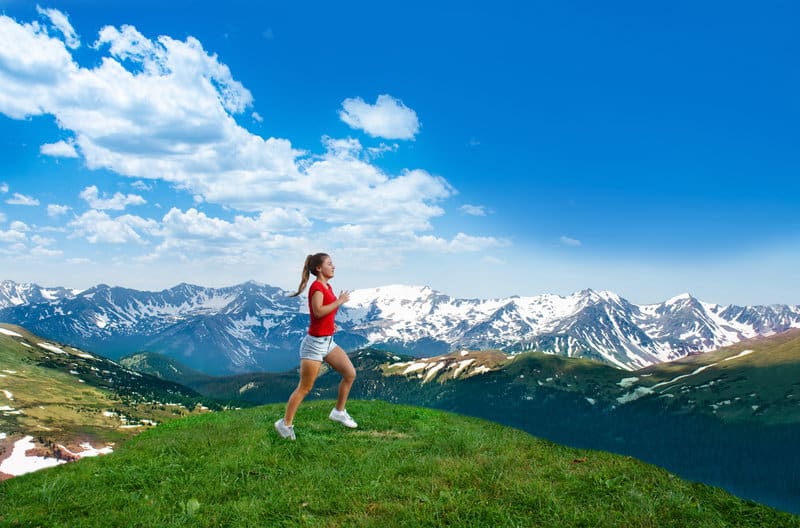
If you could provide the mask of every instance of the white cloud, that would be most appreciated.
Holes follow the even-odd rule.
[[[430,219],[445,213],[436,203],[453,195],[455,191],[445,179],[432,175],[421,169],[403,171],[399,176],[389,177],[378,168],[360,158],[363,149],[358,141],[353,139],[341,140],[326,138],[327,153],[306,167],[304,180],[298,181],[297,195],[302,201],[294,202],[292,206],[308,212],[309,217],[336,224],[364,224],[385,233],[393,233],[426,231],[431,229]]]
[[[56,30],[58,30],[63,36],[68,47],[75,49],[80,47],[80,40],[69,21],[67,16],[61,12],[55,9],[42,9],[37,4],[37,10],[39,14],[48,18]]]
[[[123,210],[129,205],[142,205],[146,203],[146,200],[140,196],[131,194],[125,195],[119,192],[115,193],[111,198],[100,198],[97,186],[91,186],[86,188],[80,193],[80,197],[86,201],[93,209],[104,210]]]
[[[55,257],[59,257],[63,256],[63,251],[61,250],[50,249],[42,246],[37,246],[32,248],[30,252],[32,256],[50,258]]]
[[[4,223],[5,222],[7,218],[5,214],[1,212],[0,213],[0,223]]]
[[[0,183],[0,193],[6,194],[9,190],[9,187],[7,183]]]
[[[52,245],[55,241],[54,239],[40,236],[41,235],[34,235],[31,237],[31,241],[36,244],[40,246],[45,246]]]
[[[296,211],[276,210],[262,213],[254,217],[238,215],[232,221],[211,217],[193,208],[184,212],[174,207],[163,217],[161,233],[163,240],[148,258],[153,259],[169,255],[183,259],[189,257],[196,260],[201,258],[220,259],[228,263],[250,263],[263,257],[264,252],[289,249],[296,252],[300,246],[305,246],[305,240],[299,232],[304,230],[310,226],[310,222]],[[296,229],[297,235],[286,235]]]
[[[72,144],[62,140],[55,143],[41,145],[40,150],[40,154],[56,157],[75,158],[80,157]]]
[[[142,191],[148,191],[152,190],[152,186],[140,180],[139,180],[132,182],[131,186],[135,189]]]
[[[160,233],[158,223],[153,220],[131,215],[124,215],[113,218],[103,211],[91,210],[72,221],[67,225],[74,230],[70,238],[79,237],[85,237],[91,244],[104,243],[122,244],[132,242],[143,244],[148,242],[142,235],[156,236]]]
[[[47,208],[47,212],[48,216],[53,217],[57,217],[67,213],[70,209],[70,207],[65,205],[55,204],[48,204]]]
[[[475,216],[486,216],[489,214],[487,208],[481,205],[477,205],[463,204],[459,209],[459,211],[466,215]]]
[[[45,258],[60,257],[63,255],[63,250],[53,249],[48,247],[55,243],[55,239],[43,237],[39,235],[33,235],[30,240],[35,246],[30,250],[30,254],[35,257]]]
[[[27,240],[27,234],[25,234],[31,230],[28,225],[19,221],[15,221],[10,224],[9,229],[4,231],[0,230],[0,242],[4,242],[9,243],[14,242],[18,243]]]
[[[399,145],[396,143],[389,145],[382,143],[377,147],[370,147],[366,150],[370,159],[375,159],[380,157],[384,154],[388,152],[397,152]]]
[[[256,217],[250,217],[237,215],[232,222],[217,218],[209,217],[204,213],[192,208],[184,212],[174,207],[164,217],[162,221],[165,236],[170,236],[178,238],[223,239],[239,241],[252,240],[272,233],[307,228],[311,226],[311,222],[297,211],[277,210],[263,212]]]
[[[22,24],[0,15],[0,113],[18,119],[50,114],[73,139],[72,147],[90,169],[105,169],[133,179],[133,188],[147,191],[150,181],[163,181],[194,198],[196,204],[213,204],[240,215],[226,220],[210,218],[195,210],[170,212],[160,221],[127,215],[113,218],[103,212],[146,203],[140,195],[119,193],[103,197],[94,185],[80,192],[92,209],[68,225],[92,243],[144,242],[146,236],[163,237],[160,247],[177,246],[191,240],[216,240],[220,246],[243,239],[263,241],[253,230],[266,224],[267,244],[290,244],[321,233],[339,234],[336,227],[353,226],[375,241],[397,236],[410,248],[446,246],[450,250],[473,247],[465,238],[433,243],[419,235],[433,232],[432,218],[446,214],[440,203],[457,192],[445,179],[420,168],[407,168],[390,175],[370,161],[382,153],[395,150],[397,145],[364,148],[358,140],[323,137],[324,153],[317,155],[295,149],[288,139],[258,136],[239,126],[232,115],[246,111],[252,104],[252,95],[213,54],[207,53],[199,41],[191,36],[182,41],[164,35],[151,40],[131,26],[102,27],[94,46],[102,60],[88,68],[78,65],[64,42],[36,23]],[[374,136],[411,140],[420,128],[416,113],[389,95],[381,95],[373,106],[355,98],[344,101],[342,116]],[[66,209],[48,207],[48,214],[66,213]]]
[[[264,121],[263,117],[257,112],[253,111],[255,112],[252,112],[251,117],[256,121],[260,123]]]
[[[11,205],[34,206],[40,205],[38,199],[25,195],[18,193],[14,193],[11,198],[7,199],[6,203]]]
[[[581,246],[581,241],[576,239],[565,236],[561,236],[560,239],[560,243],[563,245],[571,247],[577,247]]]
[[[379,95],[375,104],[371,105],[359,97],[345,99],[342,104],[342,109],[339,114],[340,119],[352,128],[362,130],[373,137],[380,137],[388,139],[413,139],[418,132],[420,125],[416,113],[411,109],[407,107],[399,100],[387,94]]]
[[[27,239],[24,234],[13,230],[5,230],[7,231],[0,230],[0,242],[5,242],[5,243],[23,240]]]
[[[479,237],[467,235],[463,233],[458,233],[453,239],[449,240],[433,236],[427,236],[419,237],[420,245],[424,248],[439,252],[447,253],[470,252],[481,251],[487,249],[506,246],[509,245],[509,241],[492,237]]]

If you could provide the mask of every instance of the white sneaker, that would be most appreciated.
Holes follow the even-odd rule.
[[[293,441],[296,440],[294,431],[293,426],[288,426],[284,423],[284,419],[282,418],[274,423],[275,428],[279,435],[283,438],[287,438]]]
[[[346,410],[339,411],[335,408],[329,413],[329,419],[339,422],[345,426],[349,428],[357,428],[358,425],[347,412]]]

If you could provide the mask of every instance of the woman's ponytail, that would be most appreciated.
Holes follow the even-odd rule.
[[[313,255],[308,255],[305,260],[300,283],[296,292],[289,296],[294,297],[299,296],[305,288],[308,282],[310,274],[317,275],[317,269],[329,255],[325,253],[318,253]]]

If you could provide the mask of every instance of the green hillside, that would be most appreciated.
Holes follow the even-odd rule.
[[[712,416],[719,420],[730,423],[750,423],[766,425],[800,424],[800,328],[773,336],[749,340],[709,353],[692,356],[673,362],[655,365],[631,374],[627,394],[648,397],[670,412],[675,413]]]
[[[734,497],[717,488],[686,482],[661,469],[628,458],[607,453],[566,448],[493,423],[434,410],[370,401],[351,401],[348,409],[362,427],[356,430],[346,429],[326,419],[331,401],[311,401],[301,407],[296,420],[297,442],[281,440],[271,424],[283,412],[282,404],[189,417],[164,424],[129,440],[114,454],[44,470],[0,483],[0,526],[94,527],[341,526],[540,526],[655,527],[800,526],[800,518]]]
[[[125,367],[130,369],[189,387],[194,383],[207,381],[214,378],[197,370],[192,369],[165,355],[152,352],[140,352],[120,358],[119,363]]]
[[[213,400],[185,387],[127,369],[101,356],[38,337],[17,326],[0,324],[0,406],[0,432],[7,434],[6,445],[13,439],[27,435],[32,435],[46,452],[55,442],[74,447],[82,442],[111,443],[123,440],[154,424],[193,413],[207,412],[209,408],[221,408]],[[7,449],[8,445],[0,447],[0,456]]]

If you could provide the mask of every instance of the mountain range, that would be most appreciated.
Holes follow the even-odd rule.
[[[534,350],[561,356],[594,359],[623,370],[633,370],[734,344],[744,339],[776,334],[800,326],[800,305],[738,306],[707,303],[685,293],[658,304],[636,305],[609,291],[584,290],[565,297],[548,294],[531,297],[512,297],[486,300],[455,298],[421,286],[394,285],[354,291],[337,316],[337,342],[349,351],[368,346],[425,358],[455,351],[495,349],[511,354]],[[253,281],[225,288],[208,288],[185,283],[156,293],[100,284],[83,291],[1,281],[0,286],[0,321],[21,325],[34,333],[117,358],[139,351],[157,352],[179,360],[191,368],[213,375],[262,370],[283,370],[296,365],[298,343],[307,330],[308,311],[304,297],[292,298],[283,290]]]

